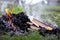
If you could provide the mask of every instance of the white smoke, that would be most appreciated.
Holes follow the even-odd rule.
[[[3,2],[2,6],[1,7],[1,11],[4,12],[4,10],[7,6],[8,3],[7,2]]]
[[[47,20],[51,25],[52,23],[52,27],[53,26],[59,27],[58,26],[55,22],[50,19],[47,19]]]
[[[43,11],[44,7],[42,4],[38,4],[41,3],[42,1],[44,1],[45,4],[48,4],[48,2],[46,0],[26,0],[26,1],[24,0],[25,4],[24,4],[25,5],[24,8],[25,8],[26,12],[30,19],[31,21],[33,18],[35,18],[41,21],[41,22],[43,22],[43,20],[47,21],[49,24],[52,24],[51,26],[53,26],[53,27],[56,26],[57,27],[57,24],[48,17],[48,15],[46,14],[45,15],[47,15],[46,17],[47,17],[47,19],[44,19],[41,17],[42,14],[41,11]],[[33,4],[34,6],[32,6]],[[36,5],[35,5],[36,4]],[[44,13],[43,13],[44,14]],[[44,17],[44,16],[43,17]]]

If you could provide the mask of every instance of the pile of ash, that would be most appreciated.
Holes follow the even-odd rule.
[[[2,15],[2,17],[0,17],[0,30],[6,31],[5,32],[10,32],[12,34],[11,31],[16,34],[18,32],[24,33],[29,31],[28,28],[30,28],[30,24],[28,24],[27,22],[30,22],[30,20],[29,20],[28,16],[24,12],[21,12],[17,14],[11,14],[12,17],[9,19],[9,17],[7,15]],[[15,32],[16,32],[16,33]]]

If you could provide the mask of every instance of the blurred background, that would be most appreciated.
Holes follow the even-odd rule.
[[[5,8],[9,8],[12,13],[16,13],[17,14],[19,12],[23,12],[21,11],[26,12],[27,15],[29,15],[33,16],[37,19],[45,23],[48,23],[53,25],[51,26],[56,26],[60,27],[60,0],[0,0],[0,15],[5,14],[5,10],[4,12]],[[36,37],[36,38],[31,40],[39,40],[40,37],[39,36],[37,32],[37,35],[35,31],[34,33],[34,36],[33,33],[29,34],[32,35],[33,35],[32,37],[34,38],[35,34],[39,37]],[[30,37],[29,35],[28,37]],[[48,40],[47,38],[46,40]],[[42,38],[41,37],[41,39],[42,39]],[[55,39],[55,38],[54,37],[54,39]],[[51,38],[51,40],[52,40],[52,39]]]

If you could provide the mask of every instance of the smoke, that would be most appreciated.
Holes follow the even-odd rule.
[[[47,19],[47,21],[53,28],[57,28],[58,26],[55,22],[50,19]]]
[[[26,13],[29,17],[31,21],[33,18],[35,18],[41,21],[41,22],[47,22],[47,24],[51,24],[52,26],[57,26],[57,24],[54,21],[51,20],[47,14],[47,13],[46,14],[45,13],[42,13],[44,9],[45,10],[45,7],[43,6],[42,1],[44,2],[45,5],[49,3],[46,0],[39,0],[39,2],[37,0],[35,1],[35,0],[32,0],[32,1],[30,0],[30,1],[24,1],[25,4],[24,4],[24,8],[25,8]],[[40,17],[45,14],[46,17],[43,16],[44,18]],[[47,15],[47,16],[46,15]],[[46,19],[45,19],[46,18]]]
[[[8,3],[7,2],[3,2],[2,6],[1,7],[1,11],[4,12],[4,10],[7,6]]]

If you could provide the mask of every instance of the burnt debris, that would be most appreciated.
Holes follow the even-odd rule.
[[[40,35],[44,36],[51,35],[55,35],[60,37],[60,29],[58,28],[53,29],[55,28],[52,29],[54,30],[46,30],[45,28],[41,27],[40,26],[39,33]]]
[[[26,22],[30,22],[30,21],[27,15],[23,12],[16,14],[11,14],[12,17],[9,21],[9,17],[6,15],[2,15],[2,17],[0,17],[0,30],[2,30],[6,32],[14,31],[14,32],[19,29],[20,30],[24,31],[22,32],[25,33],[23,32],[28,32],[28,28],[30,28],[30,25]]]
[[[6,32],[10,32],[11,34],[11,36],[15,34],[17,33],[15,32],[22,33],[29,32],[28,28],[32,28],[31,27],[32,25],[33,26],[33,23],[30,21],[30,20],[27,15],[23,12],[19,12],[18,14],[10,14],[11,18],[10,18],[6,15],[2,15],[2,17],[0,17],[0,30],[2,30]],[[60,29],[58,28],[53,28],[52,26],[52,30],[48,30],[44,27],[41,26],[41,24],[44,24],[41,22],[40,21],[40,26],[39,23],[39,21],[35,19],[34,18],[35,21],[34,22],[36,21],[39,26],[38,27],[34,24],[35,27],[36,28],[37,27],[38,28],[39,28],[39,33],[44,36],[48,35],[47,34],[51,35],[52,34],[56,35],[60,35]],[[31,22],[32,23],[32,24],[31,25],[28,23],[26,22]],[[44,25],[46,25],[45,23]],[[32,27],[33,29],[34,27]],[[49,27],[50,27],[50,26],[49,25]]]
[[[29,23],[28,25],[27,22],[31,22],[30,21],[27,15],[23,12],[16,14],[12,14],[12,22],[15,26],[20,28],[20,30],[27,31],[28,31],[28,29],[26,29],[30,27]]]

